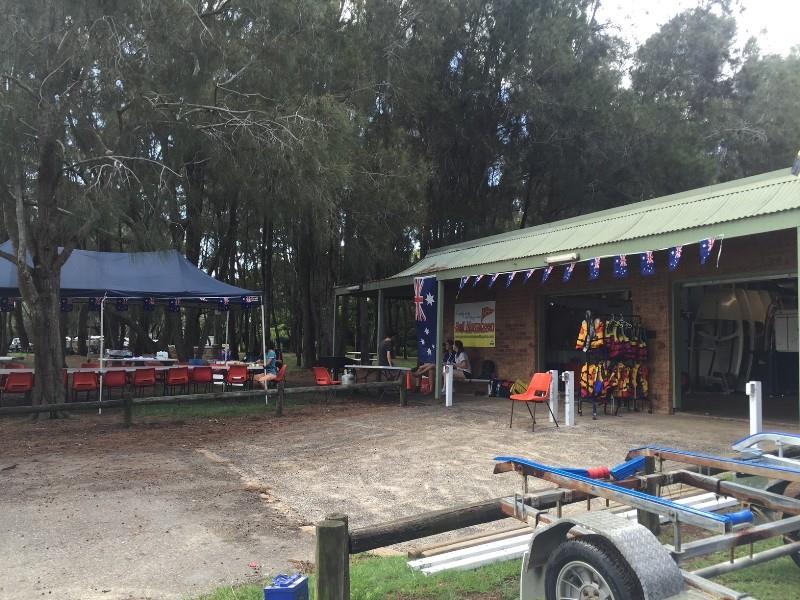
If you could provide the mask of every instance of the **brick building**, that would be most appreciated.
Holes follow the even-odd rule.
[[[604,319],[616,314],[629,315],[647,332],[650,394],[655,410],[666,414],[676,409],[726,414],[742,404],[744,382],[762,379],[774,404],[765,401],[765,413],[788,418],[798,415],[797,307],[798,239],[800,235],[800,179],[783,170],[437,249],[406,270],[388,279],[337,288],[336,295],[371,295],[382,308],[385,297],[411,297],[414,277],[437,277],[439,295],[438,340],[455,335],[455,307],[483,302],[494,308],[494,338],[491,346],[466,344],[475,371],[484,360],[494,361],[500,379],[526,378],[532,372],[550,368],[579,370],[585,356],[575,350],[576,336],[586,310]],[[655,273],[644,276],[640,270],[640,253],[653,251]],[[628,276],[614,277],[615,256],[627,256]],[[670,248],[683,247],[678,267],[672,272],[668,267]],[[707,262],[701,266],[701,241],[715,240]],[[589,280],[589,260],[600,257],[600,276]],[[474,286],[476,275],[502,274],[491,288],[485,276]],[[562,281],[564,268],[574,262],[574,271],[568,282]],[[554,266],[549,280],[542,284],[541,273],[548,266]],[[526,283],[523,276],[529,269],[537,269]],[[507,287],[507,273],[518,272]]]

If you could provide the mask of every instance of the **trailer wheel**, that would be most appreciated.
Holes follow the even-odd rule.
[[[800,500],[800,483],[796,482],[792,482],[784,489],[783,494],[793,499]],[[784,543],[786,544],[800,541],[800,531],[796,531],[789,534],[784,535]],[[795,553],[790,555],[790,556],[797,566],[800,567],[800,552]],[[781,517],[787,518],[795,515],[784,513]]]
[[[586,536],[580,539],[569,540],[562,543],[555,551],[548,562],[545,577],[545,590],[547,600],[643,600],[644,596],[641,584],[633,570],[614,546],[604,538],[597,536]]]

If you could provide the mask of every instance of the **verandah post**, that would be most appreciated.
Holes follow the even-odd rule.
[[[315,564],[316,569],[315,596],[317,600],[349,600],[349,551],[348,528],[346,521],[326,519],[316,524],[316,541]]]

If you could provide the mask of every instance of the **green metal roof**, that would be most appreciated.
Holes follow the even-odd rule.
[[[435,249],[414,265],[382,282],[366,286],[375,289],[399,285],[418,275],[436,274],[442,279],[451,279],[469,275],[511,271],[544,266],[546,257],[575,252],[579,254],[579,260],[664,249],[677,245],[696,242],[709,237],[728,238],[800,227],[800,178],[791,175],[789,168],[777,171],[627,205],[556,222],[518,230]]]

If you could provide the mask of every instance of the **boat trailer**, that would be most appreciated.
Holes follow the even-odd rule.
[[[714,577],[788,555],[800,567],[800,459],[800,435],[767,431],[744,438],[731,445],[738,457],[725,457],[658,446],[647,446],[629,450],[624,463],[613,468],[599,467],[584,469],[556,467],[519,457],[497,456],[494,473],[517,472],[521,477],[522,491],[502,500],[502,512],[535,527],[529,548],[523,557],[520,587],[520,600],[684,600],[704,598],[739,600],[752,597],[711,581]],[[675,484],[734,499],[736,507],[724,502],[722,511],[661,496],[662,489]],[[729,560],[690,572],[682,568],[689,560],[723,551],[731,552]],[[758,541],[782,537],[782,546],[754,553],[753,544]],[[672,524],[671,543],[662,543],[656,535],[662,522]],[[556,484],[556,489],[529,491],[530,477]],[[619,507],[637,510],[638,523],[609,508],[612,502]],[[749,555],[734,560],[735,547],[749,546]],[[564,511],[565,507],[586,501],[586,511]],[[591,499],[606,499],[604,510],[592,510]],[[692,540],[684,540],[687,526],[692,526]],[[679,467],[664,471],[666,461]]]

